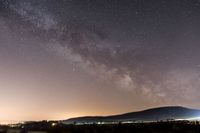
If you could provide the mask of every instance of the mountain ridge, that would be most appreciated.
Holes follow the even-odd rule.
[[[165,107],[160,107],[152,108],[140,111],[132,112],[125,113],[117,115],[99,116],[87,116],[71,118],[66,120],[61,121],[64,123],[70,124],[75,123],[89,123],[108,122],[116,122],[135,121],[156,121],[172,119],[174,120],[179,119],[187,119],[200,116],[200,110],[198,109],[193,109],[185,107],[179,106],[163,106]]]

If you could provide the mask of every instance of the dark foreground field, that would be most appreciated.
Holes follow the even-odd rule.
[[[47,133],[200,133],[200,127],[199,122],[194,122],[182,121],[176,122],[178,121],[174,122],[163,122],[147,123],[143,123],[125,124],[105,125],[94,125],[96,124],[90,125],[62,125],[64,124],[53,125],[47,122],[45,123],[33,123],[25,125],[24,124],[22,129],[22,127],[14,128],[17,129],[21,129],[21,133],[25,133],[29,131],[43,131]]]
[[[109,125],[87,125],[71,126],[63,127],[62,129],[52,130],[52,133],[54,132],[71,133],[200,133],[200,125],[195,123],[184,123],[164,122],[160,122],[158,123],[147,123],[127,124]]]

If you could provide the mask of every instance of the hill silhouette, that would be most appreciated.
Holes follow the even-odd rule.
[[[181,119],[185,120],[193,118],[198,117],[200,116],[200,110],[187,108],[186,107],[176,106],[167,106],[169,107],[164,107],[154,108],[136,112],[127,113],[118,115],[104,116],[88,116],[72,118],[65,120],[62,121],[62,122],[67,124],[78,123],[89,123],[106,122],[118,122],[137,121],[152,121],[171,120],[176,120]]]

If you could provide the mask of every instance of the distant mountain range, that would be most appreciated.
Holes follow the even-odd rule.
[[[89,116],[73,118],[61,121],[63,122],[62,123],[68,124],[79,123],[83,123],[81,124],[87,123],[91,123],[108,122],[131,122],[129,121],[136,122],[143,121],[143,122],[148,121],[152,121],[171,120],[178,120],[182,119],[184,120],[195,119],[199,117],[200,117],[200,110],[195,109],[191,109],[179,106],[169,106],[167,107],[162,107],[144,110],[142,111],[127,113],[118,115],[106,116]]]

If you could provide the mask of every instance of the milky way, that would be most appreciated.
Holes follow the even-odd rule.
[[[2,79],[1,88],[1,105],[5,106],[3,101],[7,101],[6,105],[5,110],[14,110],[16,106],[20,106],[29,110],[28,115],[18,115],[9,111],[12,116],[16,116],[16,120],[31,119],[59,119],[76,115],[96,115],[101,114],[105,115],[115,113],[139,110],[150,107],[172,105],[177,105],[188,106],[198,108],[200,97],[199,89],[200,83],[200,37],[200,30],[199,26],[200,22],[200,2],[196,0],[90,0],[42,0],[38,1],[34,0],[0,0],[0,61],[2,75],[0,77]],[[35,113],[45,113],[42,117]],[[34,113],[30,111],[33,109],[39,110]],[[13,118],[8,117],[2,118],[6,120]],[[46,115],[46,110],[53,110],[48,112]],[[19,113],[22,109],[17,109]]]

